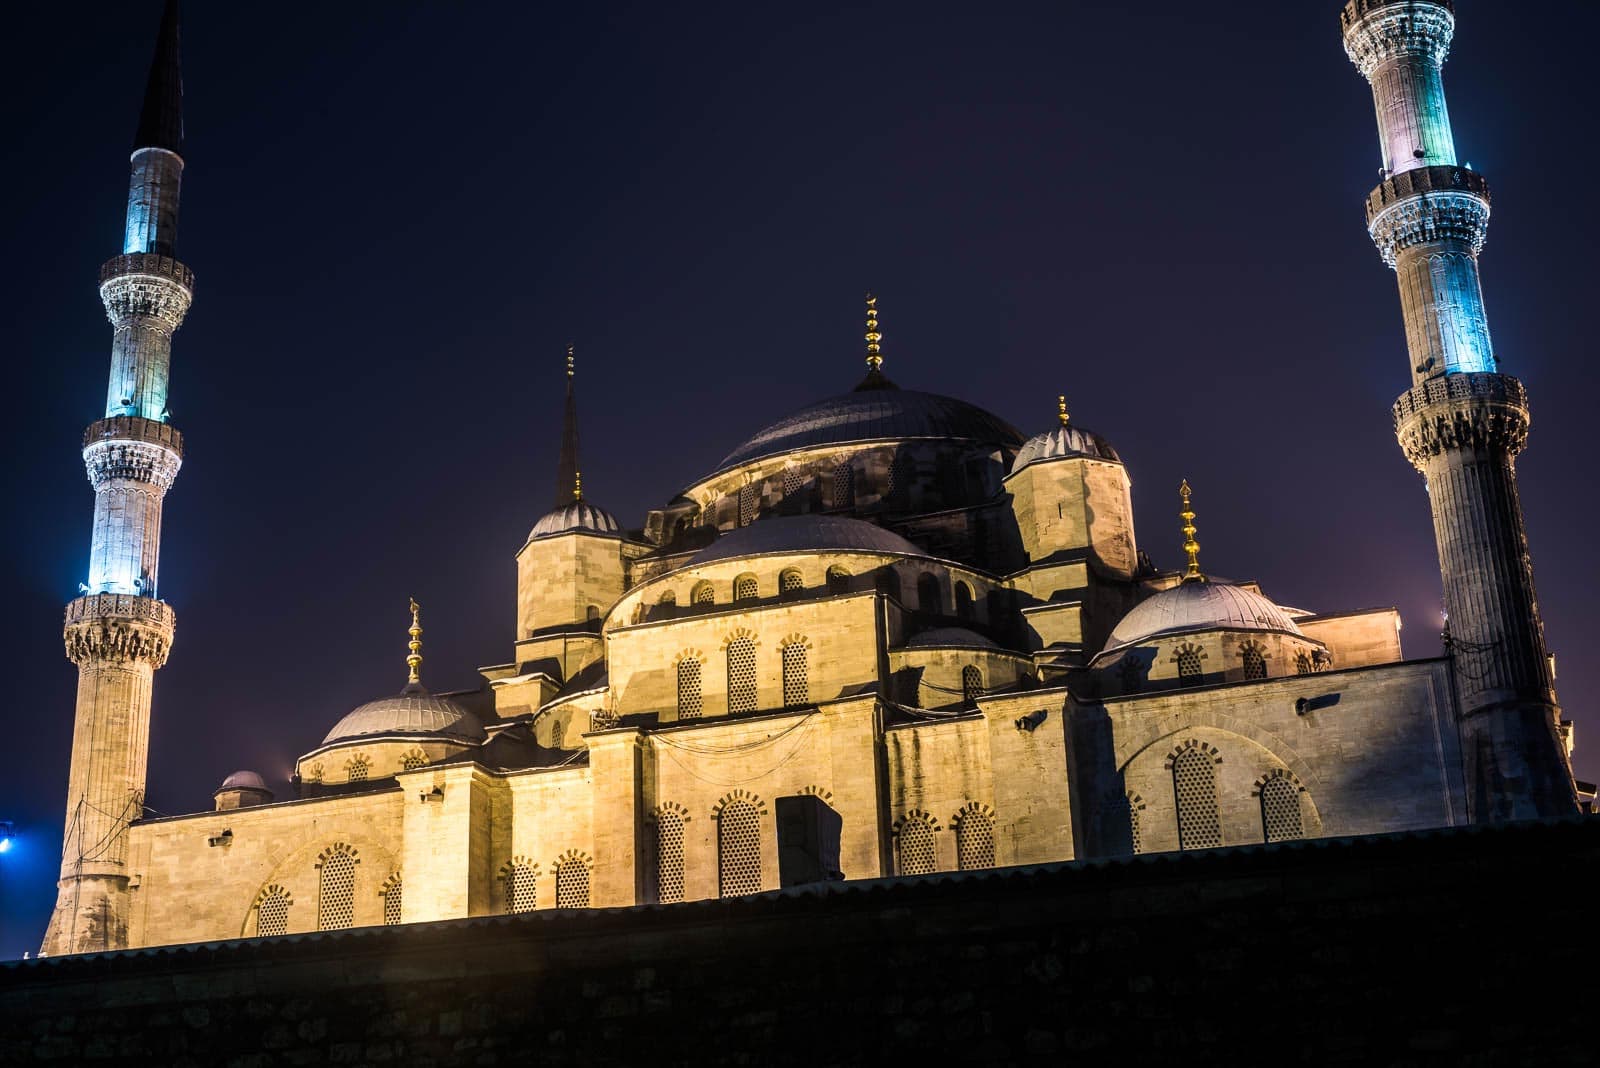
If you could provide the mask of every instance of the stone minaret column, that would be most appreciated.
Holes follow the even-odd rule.
[[[165,421],[171,340],[191,303],[193,275],[174,255],[181,171],[181,102],[177,2],[167,2],[131,161],[131,179],[123,253],[100,268],[100,295],[114,331],[106,415],[85,430],[82,453],[96,498],[86,593],[66,606],[64,635],[67,655],[79,669],[59,894],[41,950],[51,955],[126,947],[129,910],[126,830],[143,812],[153,673],[165,663],[174,630],[173,611],[156,597],[162,500],[179,472],[182,436]]]
[[[1451,0],[1349,0],[1341,14],[1345,50],[1373,87],[1384,162],[1382,183],[1366,199],[1367,227],[1385,262],[1397,272],[1413,385],[1394,405],[1395,427],[1406,456],[1425,478],[1434,518],[1473,820],[1484,821],[1552,816],[1576,812],[1572,779],[1559,729],[1559,710],[1539,616],[1513,461],[1525,443],[1530,413],[1522,383],[1498,371],[1482,299],[1478,263],[1491,208],[1487,183],[1457,161],[1440,75],[1455,26]]]

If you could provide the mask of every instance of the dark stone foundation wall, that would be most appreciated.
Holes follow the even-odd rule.
[[[1592,1063],[1600,1013],[1591,1011],[1596,942],[1590,897],[1600,874],[1600,820],[1586,820],[1312,843],[832,886],[822,891],[655,908],[528,915],[5,964],[0,970],[0,1063],[196,1065],[835,1064],[926,1062],[1173,1063],[1521,1064]]]

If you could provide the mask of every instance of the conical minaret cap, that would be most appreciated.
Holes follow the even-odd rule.
[[[183,135],[182,108],[182,85],[180,61],[180,0],[167,0],[146,87],[139,125],[134,141],[133,149],[157,148],[181,154]]]

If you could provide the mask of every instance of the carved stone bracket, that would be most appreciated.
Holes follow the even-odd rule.
[[[1513,377],[1489,373],[1469,373],[1440,376],[1426,381],[1401,395],[1393,409],[1397,437],[1410,463],[1424,473],[1429,460],[1446,451],[1460,449],[1495,450],[1514,457],[1524,447],[1531,420],[1525,388]]]
[[[1453,6],[1449,0],[1350,0],[1341,12],[1345,48],[1350,59],[1369,81],[1377,66],[1400,55],[1424,55],[1437,67],[1446,61],[1454,30]]]
[[[126,479],[153,484],[164,494],[171,486],[181,466],[182,456],[182,436],[177,430],[163,423],[137,416],[118,416],[97,421],[85,430],[83,456],[89,480],[96,490],[112,479]]]
[[[180,326],[193,299],[193,275],[186,266],[168,257],[144,254],[134,254],[112,258],[101,270],[100,293],[108,318],[116,327],[134,318],[152,319],[171,332]]]
[[[1460,167],[1436,167],[1408,171],[1385,180],[1367,199],[1368,230],[1385,263],[1393,268],[1398,252],[1416,245],[1449,240],[1467,243],[1476,256],[1486,240],[1490,203],[1487,183],[1477,174]]]
[[[166,662],[175,630],[175,615],[170,606],[156,599],[122,594],[90,594],[70,602],[66,608],[63,634],[67,658],[79,666],[88,661],[119,663],[147,662],[154,668],[161,668]]]

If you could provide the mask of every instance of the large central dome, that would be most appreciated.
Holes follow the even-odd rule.
[[[862,390],[828,398],[807,407],[761,430],[728,454],[717,467],[716,473],[789,452],[819,447],[890,440],[943,439],[1017,448],[1025,439],[1014,427],[987,411],[953,397],[889,388]]]

